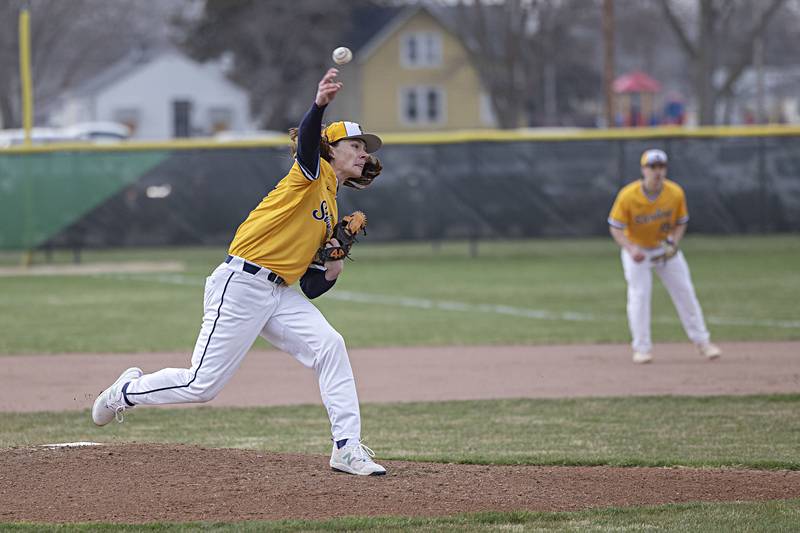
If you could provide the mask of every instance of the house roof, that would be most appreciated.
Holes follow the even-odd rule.
[[[373,6],[354,10],[351,21],[349,32],[345,35],[343,45],[347,46],[355,52],[359,51],[371,40],[394,20],[405,8],[401,7],[377,6]]]
[[[69,90],[70,95],[79,97],[84,96],[91,96],[99,92],[103,89],[117,82],[122,78],[133,73],[163,54],[169,51],[165,49],[159,49],[155,50],[151,49],[138,48],[133,50],[121,59],[92,77],[81,83]]]
[[[67,93],[69,97],[93,97],[105,89],[136,73],[157,61],[168,56],[174,56],[192,63],[198,63],[193,59],[176,48],[169,46],[150,49],[136,49],[101,72],[71,89]],[[226,82],[241,91],[243,89],[225,77]]]
[[[656,93],[660,92],[662,87],[660,83],[643,72],[639,71],[633,71],[616,78],[613,83],[613,91],[616,93]]]
[[[353,41],[355,45],[350,48],[358,52],[356,56],[362,63],[387,39],[401,26],[415,15],[421,11],[428,13],[448,31],[453,32],[452,23],[447,14],[453,9],[444,7],[440,8],[428,7],[424,5],[414,5],[402,7],[374,7],[357,12],[353,25],[353,31],[359,33],[359,37]]]

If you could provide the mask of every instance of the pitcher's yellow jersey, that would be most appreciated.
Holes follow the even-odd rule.
[[[632,243],[644,248],[656,248],[668,235],[676,225],[686,224],[689,219],[684,191],[676,182],[665,180],[662,191],[654,198],[648,198],[644,192],[641,180],[637,180],[622,188],[618,194],[610,212],[608,223],[613,227],[624,230],[626,236]]]
[[[307,178],[296,161],[289,172],[249,215],[237,230],[228,253],[269,269],[281,276],[288,284],[292,284],[304,274],[319,247],[330,237],[338,215],[336,196],[338,183],[333,169],[328,162],[320,158],[319,176],[314,179]]]

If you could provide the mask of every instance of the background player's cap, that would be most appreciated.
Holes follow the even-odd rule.
[[[359,124],[353,122],[343,121],[331,123],[325,128],[324,135],[331,144],[343,139],[359,139],[365,142],[367,153],[373,153],[382,147],[382,140],[376,135],[363,132]]]
[[[640,163],[642,167],[655,164],[662,164],[666,165],[668,160],[666,153],[664,151],[657,149],[649,149],[644,152],[641,157]]]

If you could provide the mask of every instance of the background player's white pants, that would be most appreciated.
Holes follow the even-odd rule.
[[[659,249],[645,250],[647,257],[640,263],[634,262],[628,252],[623,249],[621,255],[625,278],[627,282],[627,312],[633,350],[642,353],[650,353],[652,349],[651,326],[652,270],[656,271],[666,288],[675,306],[684,329],[689,339],[696,344],[704,344],[709,342],[709,333],[706,327],[702,311],[694,290],[688,265],[681,251],[665,262],[661,261],[652,262],[651,257],[661,254],[663,250]]]
[[[259,334],[277,348],[287,352],[304,365],[315,370],[322,398],[330,419],[333,439],[360,438],[360,412],[353,374],[342,336],[334,330],[316,307],[290,287],[273,283],[266,279],[267,272],[264,268],[255,275],[242,271],[242,259],[236,258],[229,264],[223,263],[206,279],[203,324],[188,369],[167,368],[132,381],[126,389],[126,400],[136,405],[150,405],[208,401],[215,397],[235,372]],[[264,376],[264,387],[268,387],[270,376]]]

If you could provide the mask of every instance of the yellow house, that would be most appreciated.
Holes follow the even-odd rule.
[[[496,124],[485,92],[461,42],[431,11],[422,6],[401,9],[364,43],[360,45],[356,42],[344,43],[354,50],[353,62],[340,67],[340,77],[346,88],[339,94],[326,115],[329,120],[345,119],[360,122],[366,130],[380,132],[435,131],[460,129],[493,128]]]

